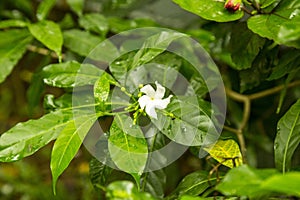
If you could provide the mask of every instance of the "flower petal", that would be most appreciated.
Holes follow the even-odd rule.
[[[170,102],[170,100],[173,96],[174,95],[170,95],[169,97],[162,100],[155,100],[156,102],[155,103],[155,107],[159,109],[165,109]]]
[[[151,117],[155,119],[157,119],[157,114],[155,110],[155,105],[151,103],[152,104],[147,104],[146,107],[145,112]]]
[[[154,98],[156,93],[152,86],[148,84],[149,85],[146,85],[139,90],[144,93],[148,96]]]
[[[164,87],[161,85],[156,81],[156,83],[155,81],[156,87],[158,89],[156,89],[154,98],[157,99],[162,99],[164,97],[165,91],[165,87]]]
[[[144,109],[146,105],[151,104],[151,100],[152,102],[151,98],[146,95],[144,95],[138,99],[139,104],[142,110],[143,109]]]

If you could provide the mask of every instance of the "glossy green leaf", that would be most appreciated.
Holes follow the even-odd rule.
[[[83,15],[82,14],[82,13],[84,6],[84,0],[67,0],[67,2],[71,9],[79,16]]]
[[[299,29],[300,23],[300,17],[298,16],[296,17],[294,17],[291,21],[284,24],[283,24],[278,33],[278,38],[279,42],[284,44],[287,43],[298,43],[294,46],[300,47],[300,27]]]
[[[291,2],[292,1],[282,1],[275,9],[271,14],[264,14],[256,15],[252,17],[247,21],[249,29],[263,37],[273,40],[277,43],[298,48],[300,48],[300,43],[299,38],[297,33],[299,33],[299,29],[294,26],[299,23],[299,17],[297,17],[298,10],[300,7],[299,0]]]
[[[300,100],[298,100],[286,113],[279,121],[277,127],[277,132],[274,145],[275,161],[276,167],[284,173],[290,170],[292,157],[294,152],[298,146],[300,142]]]
[[[260,8],[263,9],[268,7],[272,5],[273,6],[279,5],[277,4],[281,1],[279,0],[261,0],[259,1],[260,3]]]
[[[164,166],[166,165],[162,162],[165,160],[165,156],[161,154],[158,150],[165,147],[165,137],[162,133],[157,133],[152,137],[148,137],[147,140],[149,148],[149,152],[155,152],[155,156],[152,155],[154,154],[149,153],[148,160],[146,167],[148,171],[144,173],[143,174],[141,178],[141,191],[147,192],[151,194],[153,196],[157,198],[163,198],[164,194],[164,190],[167,183],[167,176],[165,171],[163,167],[160,170],[160,166]],[[154,126],[148,130],[150,131],[153,130]],[[147,135],[147,132],[144,134]],[[156,170],[151,170],[154,169]]]
[[[24,157],[31,155],[54,139],[56,139],[59,134],[68,123],[72,120],[73,114],[70,110],[59,110],[45,115],[39,119],[19,123],[8,131],[1,135],[0,140],[0,161],[5,162],[10,162],[22,159]]]
[[[0,32],[0,83],[4,81],[6,78],[11,72],[13,68],[21,58],[26,51],[27,47],[27,45],[31,42],[32,38],[27,30],[8,30]]]
[[[221,182],[216,187],[217,190],[221,192],[225,195],[235,195],[253,197],[260,197],[270,193],[270,192],[266,191],[261,188],[261,185],[265,179],[277,173],[277,171],[273,169],[263,169],[259,170],[253,169],[246,165],[242,165],[242,166],[235,168],[231,169],[225,176]]]
[[[37,9],[37,11],[36,15],[38,20],[41,21],[47,18],[48,15],[51,9],[52,9],[56,2],[56,0],[42,0]]]
[[[103,73],[99,78],[94,85],[94,95],[96,104],[99,104],[101,110],[105,109],[105,103],[109,97],[110,89],[111,84],[115,84],[117,82],[107,73]]]
[[[133,121],[130,117],[120,114],[122,115],[116,115],[112,124],[110,128],[110,133],[108,147],[110,154],[111,158],[120,170],[133,174],[141,174],[143,171],[147,161],[148,154],[148,150],[147,143],[144,137],[143,133],[138,126],[133,125]]]
[[[220,163],[230,168],[231,168],[242,165],[243,161],[242,160],[242,156],[238,145],[234,140],[230,139],[231,140],[219,140],[214,144],[210,147],[206,148],[204,148],[210,155]]]
[[[300,196],[299,190],[300,182],[300,172],[291,172],[284,174],[280,174],[274,169],[253,169],[246,165],[242,165],[242,166],[232,169],[226,174],[221,183],[216,186],[216,189],[221,192],[225,195],[231,195],[246,196],[251,198],[249,199],[267,199],[267,197],[275,193],[280,194],[289,195]]]
[[[235,64],[234,69],[240,70],[244,69],[251,68],[252,63],[255,58],[264,45],[265,40],[256,34],[253,34],[247,27],[245,23],[240,23],[233,27],[233,30],[230,41],[230,51],[232,60]]]
[[[154,35],[146,39],[142,46],[139,50],[135,55],[133,59],[132,68],[131,66],[132,69],[140,65],[147,63],[167,49],[168,46],[174,41],[182,37],[187,37],[187,35],[181,33],[175,32],[161,31],[163,32]]]
[[[110,17],[107,19],[109,24],[110,30],[111,31],[114,33],[118,33],[129,30],[136,29],[134,28],[151,27],[158,26],[156,22],[150,18],[124,19],[116,17]]]
[[[165,135],[172,140],[178,143],[185,145],[193,146],[208,145],[214,143],[219,134],[218,133],[215,127],[214,121],[211,118],[211,114],[207,113],[207,109],[199,106],[198,102],[195,98],[191,97],[180,97],[180,99],[171,100],[171,102],[166,109],[166,111],[175,115],[172,117],[166,117],[157,109],[158,116],[158,120],[152,119],[152,121],[162,132]]]
[[[176,3],[181,7],[186,10],[199,16],[205,19],[219,22],[223,22],[234,21],[239,19],[243,17],[244,14],[243,11],[239,10],[233,13],[228,11],[224,8],[225,2],[216,0],[209,0],[211,1],[203,0],[172,0]]]
[[[0,29],[8,28],[13,27],[25,27],[27,26],[27,22],[19,20],[13,19],[9,19],[11,20],[4,20],[0,21]]]
[[[43,79],[46,84],[56,87],[61,87],[65,88],[72,87],[87,85],[92,85],[96,82],[103,72],[104,71],[100,69],[93,65],[89,64],[81,64],[75,61],[68,61],[68,62],[56,64],[51,64],[43,68]]]
[[[61,57],[61,50],[63,43],[63,38],[59,25],[52,21],[51,21],[44,20],[34,24],[29,24],[28,27],[31,33],[34,37],[48,48],[56,52],[59,57]]]
[[[107,181],[111,175],[113,169],[99,161],[95,158],[93,158],[90,162],[89,167],[90,179],[94,187],[95,188],[99,188],[99,186],[104,187],[107,183]]]
[[[80,26],[89,31],[91,31],[99,34],[104,37],[108,31],[109,27],[107,20],[104,16],[97,13],[90,13],[92,14],[87,14],[79,18],[79,22]]]
[[[132,182],[126,181],[117,181],[112,183],[107,187],[106,198],[109,200],[143,200],[141,199],[150,200],[155,200],[155,198],[151,196],[151,195],[147,193],[139,192]]]
[[[66,31],[63,33],[64,37],[64,46],[71,50],[72,51],[82,56],[86,56],[95,60],[103,61],[108,63],[119,57],[119,52],[117,48],[108,40],[103,41],[103,37],[93,35],[87,32],[75,29],[70,30]]]
[[[166,198],[169,199],[179,199],[181,196],[186,195],[197,196],[204,192],[206,189],[210,187],[210,184],[214,183],[216,179],[217,178],[212,178],[208,179],[209,175],[208,172],[204,171],[195,171],[185,176],[176,188],[169,197]]]
[[[53,182],[53,188],[55,194],[56,192],[55,188],[56,184],[58,178],[68,166],[73,158],[74,158],[81,145],[84,138],[93,124],[97,120],[97,116],[93,114],[93,115],[82,116],[80,119],[76,119],[76,122],[72,121],[63,129],[55,142],[52,150],[50,167],[51,169],[53,179],[52,184]]]
[[[136,67],[149,62],[151,61],[167,49],[170,44],[177,39],[181,38],[182,37],[187,37],[187,35],[180,33],[176,32],[172,32],[164,31],[163,32],[156,34],[153,35],[147,38],[143,42],[143,43],[139,41],[137,45],[139,47],[132,47],[126,50],[130,50],[131,51],[137,48],[140,50],[137,52],[132,52],[128,54],[124,55],[121,62],[119,59],[114,62],[110,65],[110,69],[116,79],[120,80],[120,79],[124,78],[126,72]]]
[[[192,196],[185,195],[179,198],[181,199],[178,200],[204,200],[209,198],[204,198]]]
[[[277,56],[279,49],[279,47],[277,46],[269,50],[269,46],[274,42],[270,41],[266,41],[266,43],[263,48],[258,55],[257,55],[252,64],[252,67],[248,69],[242,70],[239,72],[240,84],[240,92],[242,93],[248,90],[254,89],[254,88],[258,86],[266,80],[270,74],[272,69],[272,66],[277,64]]]
[[[103,39],[100,37],[95,36],[87,32],[75,29],[71,29],[73,30],[70,30],[63,32],[64,40],[64,45],[72,51],[82,56],[86,56],[90,54],[93,49],[99,44],[100,44]]]
[[[300,197],[300,190],[299,192],[300,184],[300,172],[291,172],[284,174],[280,174],[274,175],[269,178],[261,184],[262,189],[268,190],[276,192],[295,196]]]
[[[268,78],[269,82],[271,80],[275,80],[281,78],[291,72],[295,69],[299,68],[300,64],[300,51],[298,50],[292,49],[288,49],[280,58],[278,64],[272,69],[272,73],[271,74]]]

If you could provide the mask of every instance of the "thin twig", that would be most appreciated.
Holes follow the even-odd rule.
[[[224,126],[224,129],[234,133],[237,135],[241,149],[241,152],[243,156],[243,160],[245,164],[247,162],[246,155],[246,147],[245,140],[243,135],[243,131],[245,128],[247,124],[250,117],[251,109],[251,100],[253,100],[265,97],[272,94],[279,92],[286,87],[289,88],[294,87],[300,85],[300,81],[299,80],[291,83],[286,86],[284,85],[277,86],[260,92],[248,95],[244,95],[236,92],[230,89],[226,88],[226,94],[232,99],[236,100],[236,101],[244,103],[243,114],[243,118],[241,123],[237,129],[226,126]]]
[[[32,52],[37,53],[41,55],[45,55],[45,56],[49,55],[53,58],[56,59],[60,58],[59,57],[56,53],[44,48],[39,47],[32,45],[28,45],[27,47],[27,51],[28,50]],[[64,53],[63,55],[62,53],[62,59],[66,58],[65,57]]]
[[[282,85],[269,89],[256,93],[249,95],[248,96],[249,99],[252,100],[261,98],[266,96],[271,95],[275,93],[279,92],[286,87],[289,88],[297,86],[300,86],[300,80],[296,80],[298,81],[295,81],[287,85],[288,86]]]

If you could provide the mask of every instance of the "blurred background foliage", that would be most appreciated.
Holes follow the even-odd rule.
[[[277,55],[283,56],[290,48],[279,46],[274,46],[272,42],[266,41],[262,48],[270,49],[269,54],[257,56],[251,69],[241,70],[235,70],[230,55],[236,46],[232,47],[233,44],[238,44],[240,34],[236,28],[236,22],[218,23],[205,20],[184,10],[169,0],[85,0],[83,13],[97,12],[101,14],[107,18],[109,30],[106,37],[127,30],[135,28],[153,26],[169,28],[187,33],[200,42],[203,46],[213,57],[220,69],[226,86],[243,93],[248,94],[263,90],[284,83],[283,79],[270,81],[266,80],[272,71],[272,67],[279,62]],[[51,185],[51,175],[49,165],[50,154],[52,142],[34,155],[17,162],[0,164],[0,200],[7,200],[20,199],[24,200],[45,199],[97,199],[98,193],[93,188],[89,175],[89,161],[91,157],[83,147],[58,182],[58,195],[54,197]],[[43,85],[35,73],[48,63],[57,62],[49,52],[41,52],[27,51],[23,57],[4,82],[0,84],[0,133],[4,132],[19,122],[42,116],[44,112],[43,105],[43,95],[49,93],[59,96],[63,91],[59,89]],[[253,102],[250,120],[245,135],[247,143],[247,156],[249,164],[258,168],[274,167],[273,146],[276,130],[276,123],[294,101],[300,97],[300,88],[295,87],[287,91],[284,103],[279,114],[275,116],[280,94],[275,94]],[[0,20],[11,19],[20,19],[25,21],[36,22],[36,10],[41,0],[0,0]],[[208,166],[204,164],[205,161],[197,159],[188,151],[180,160],[167,168],[168,180],[167,193],[174,189],[181,178],[188,173]],[[79,20],[80,10],[75,7],[70,7],[67,0],[57,0],[47,19],[58,22],[62,30],[81,27]],[[243,108],[241,104],[229,99],[228,104],[228,110],[227,123],[236,127],[241,121]],[[64,48],[65,60],[83,60],[84,57]],[[235,134],[225,131],[221,136],[235,138]],[[294,159],[294,166],[300,166],[300,159]],[[300,152],[299,146],[294,156],[299,158]],[[232,41],[232,34],[237,34],[236,41]],[[97,35],[97,31],[91,30],[91,35]],[[121,173],[126,180],[130,178]]]

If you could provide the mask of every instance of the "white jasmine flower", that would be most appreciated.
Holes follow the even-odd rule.
[[[165,88],[162,86],[156,81],[155,83],[157,88],[155,92],[154,88],[150,85],[146,85],[143,87],[142,87],[140,91],[144,93],[146,95],[141,96],[138,100],[141,109],[144,109],[145,107],[145,112],[150,116],[153,118],[157,119],[157,114],[155,109],[165,109],[170,102],[170,99],[174,96],[172,95],[164,99],[163,98],[165,94]]]

